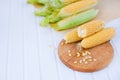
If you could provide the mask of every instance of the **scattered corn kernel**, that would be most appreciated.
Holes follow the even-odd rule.
[[[70,53],[67,55],[71,57],[73,55]]]
[[[90,55],[92,54],[88,51],[87,50],[88,55]]]
[[[64,42],[62,42],[61,44],[63,47],[64,43]]]
[[[83,62],[87,61],[85,60],[87,59],[83,59]]]
[[[88,64],[87,60],[85,63],[86,64]]]
[[[77,57],[80,57],[80,53],[78,51],[77,53]]]
[[[68,54],[69,53],[72,51],[68,50]]]
[[[82,61],[82,60],[80,60],[79,62],[81,65]]]
[[[87,54],[84,50],[82,53],[82,56],[87,56]]]
[[[88,59],[89,62],[93,61],[91,60],[93,59]]]
[[[97,61],[97,59],[93,59],[93,61]]]
[[[74,61],[74,64],[78,63],[76,62],[78,61]]]

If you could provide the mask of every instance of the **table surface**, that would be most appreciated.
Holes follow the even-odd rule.
[[[33,13],[35,9],[30,5],[27,5],[25,0],[1,0],[0,3],[0,80],[120,80],[120,52],[120,37],[119,33],[120,31],[120,19],[114,21],[106,25],[109,26],[115,26],[117,35],[111,40],[111,44],[113,45],[114,51],[114,58],[111,64],[106,68],[100,71],[91,73],[85,73],[74,71],[66,67],[60,60],[57,53],[57,47],[59,43],[66,31],[58,32],[55,31],[49,27],[47,28],[41,27],[40,28],[39,23],[42,19],[43,18],[35,17]],[[113,24],[114,22],[118,24]]]

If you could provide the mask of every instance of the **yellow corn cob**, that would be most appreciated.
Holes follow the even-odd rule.
[[[115,34],[115,29],[113,28],[105,28],[107,29],[103,29],[103,30],[88,37],[83,39],[81,43],[81,46],[84,48],[89,48],[94,47],[103,43],[110,40]]]
[[[104,22],[100,20],[94,20],[92,21],[91,21],[87,23],[82,25],[83,26],[78,27],[77,32],[78,30],[78,36],[83,38],[95,33],[96,32],[100,31],[103,27],[104,26]]]
[[[82,39],[83,38],[78,37],[77,29],[75,29],[71,31],[66,34],[65,33],[64,40],[67,42],[65,43],[70,43],[78,41]]]
[[[81,0],[77,2],[76,2],[62,8],[59,13],[58,15],[62,15],[67,16],[80,12],[91,8],[95,6],[97,3],[97,1],[95,0]],[[68,1],[69,1],[70,0],[68,0]]]

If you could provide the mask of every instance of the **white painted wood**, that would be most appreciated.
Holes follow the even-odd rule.
[[[10,4],[10,10],[9,14],[10,18],[9,23],[11,24],[7,27],[9,27],[9,35],[8,33],[9,38],[8,41],[9,39],[8,49],[8,53],[7,57],[8,55],[7,70],[6,79],[9,80],[23,80],[24,77],[22,76],[24,76],[23,71],[23,21],[22,23],[23,18],[23,16],[22,18],[23,13],[21,5],[21,1],[17,0],[11,0],[9,4]]]
[[[0,80],[6,80],[6,76],[7,66],[7,61],[8,47],[8,41],[9,43],[8,39],[9,27],[10,23],[9,25],[10,18],[9,15],[10,9],[9,11],[10,7],[9,0],[6,0],[6,2],[2,1],[4,3],[0,3]],[[7,5],[4,5],[5,4]]]
[[[63,37],[64,31],[62,32],[56,32],[56,31],[52,29],[52,36],[54,41],[55,51],[55,55],[57,63],[56,63],[58,67],[59,79],[61,80],[65,80],[63,79],[67,80],[71,80],[69,79],[74,80],[75,80],[75,76],[74,71],[65,66],[60,60],[58,56],[58,47],[59,43]]]
[[[57,52],[58,45],[61,40],[63,36],[67,31],[57,32],[49,27],[45,28],[40,26],[39,23],[42,19],[41,17],[35,17],[33,13],[35,9],[30,5],[26,5],[26,0],[1,0],[0,7],[1,12],[0,13],[0,80],[119,80],[120,78],[119,76],[120,72],[119,65],[120,67],[120,53],[119,55],[120,49],[120,44],[119,46],[120,40],[120,33],[119,35],[120,29],[120,19],[115,20],[106,25],[107,26],[112,26],[116,28],[116,31],[117,35],[111,40],[111,44],[113,45],[115,52],[114,58],[112,62],[109,66],[102,70],[97,72],[89,73],[85,73],[74,71],[65,66],[60,60],[58,56],[58,50]]]
[[[114,54],[115,52],[114,57],[114,58],[111,64],[110,66],[109,64],[109,69],[108,73],[111,80],[115,79],[116,80],[120,79],[119,73],[120,75],[120,70],[118,66],[120,65],[120,53],[119,55],[120,49],[120,44],[119,46],[120,42],[120,33],[119,35],[120,29],[120,22],[119,24],[120,20],[119,18],[119,20],[115,20],[105,26],[113,26],[116,30],[116,35],[111,41],[111,43],[114,49]],[[114,24],[115,23],[117,24]]]
[[[34,10],[32,6],[28,5],[26,5],[26,1],[24,1],[23,6],[23,24],[24,28],[23,32],[24,30],[23,34],[24,33],[23,37],[24,41],[24,52],[23,59],[24,57],[23,61],[24,59],[23,65],[24,63],[24,80],[40,80],[41,78],[40,65],[39,58],[39,54],[38,49],[39,51],[38,46],[38,37],[37,39],[38,35],[37,37],[36,27],[35,25],[36,25],[34,14],[31,12],[34,12]]]
[[[37,33],[38,41],[39,54],[39,58],[41,71],[41,79],[44,80],[59,80],[58,71],[56,63],[56,57],[54,51],[55,49],[53,45],[53,41],[54,41],[51,34],[51,29],[49,28],[44,28],[39,26],[39,20],[37,17],[36,22],[36,27],[37,31],[36,29]]]

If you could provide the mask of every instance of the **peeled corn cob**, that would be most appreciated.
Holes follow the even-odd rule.
[[[100,20],[94,20],[92,21],[87,23],[82,25],[83,26],[78,27],[77,32],[78,32],[78,36],[84,38],[95,33],[96,32],[100,31],[103,27],[104,26],[104,22]]]
[[[65,43],[70,43],[78,41],[82,39],[82,38],[78,36],[77,29],[75,29],[71,31],[66,34],[65,33],[64,40],[67,42]]]
[[[63,30],[73,28],[79,25],[91,20],[96,17],[96,16],[98,12],[97,10],[91,9],[93,10],[89,10],[85,12],[75,15],[72,16],[64,19],[57,23],[53,25],[53,28],[57,30]]]
[[[103,21],[100,20],[94,20],[87,23],[86,24],[84,24],[79,27],[77,29],[75,29],[67,33],[67,34],[65,34],[64,39],[66,41],[66,43],[72,43],[72,42],[80,41],[82,38],[86,37],[96,32],[97,32],[103,28],[103,25],[104,25]],[[84,34],[83,32],[85,32]],[[84,31],[85,30],[85,31]],[[81,32],[82,32],[82,33]]]
[[[107,28],[105,29],[104,29],[101,31],[88,37],[83,39],[81,43],[81,46],[84,48],[89,48],[94,47],[103,43],[110,40],[115,34],[115,29],[113,28]]]
[[[60,20],[65,17],[78,13],[89,9],[94,7],[97,3],[97,1],[95,0],[80,0],[80,1],[70,4],[60,9],[60,10],[57,14],[50,18],[50,22],[56,22]]]

